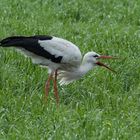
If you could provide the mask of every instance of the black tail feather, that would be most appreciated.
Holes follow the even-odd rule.
[[[28,37],[24,36],[14,36],[8,37],[0,41],[0,46],[5,47],[15,46],[16,47],[22,47],[32,45],[33,43],[37,43],[39,39],[40,40],[50,40],[53,38],[51,36],[43,35],[35,35],[37,36],[32,36]]]
[[[0,46],[5,47],[15,46],[19,46],[21,43],[22,42],[24,41],[26,37],[22,36],[12,36],[14,37],[9,37],[4,39],[0,41]]]

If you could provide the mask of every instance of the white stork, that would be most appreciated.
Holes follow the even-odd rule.
[[[12,46],[21,51],[26,55],[30,57],[31,58],[33,63],[41,65],[48,67],[48,71],[49,75],[48,79],[45,85],[45,93],[47,98],[50,86],[50,80],[53,79],[54,91],[54,92],[56,99],[57,104],[59,101],[57,86],[57,75],[60,80],[60,84],[68,84],[73,81],[79,79],[96,66],[101,66],[105,67],[110,70],[114,71],[106,65],[98,61],[102,58],[105,59],[115,58],[114,57],[108,56],[100,55],[95,52],[89,52],[84,55],[83,60],[81,53],[79,49],[76,45],[71,42],[64,39],[52,36],[42,35],[35,35],[37,36],[32,36],[28,37],[24,36],[12,36],[4,39],[0,41],[0,46],[3,47],[10,47]]]

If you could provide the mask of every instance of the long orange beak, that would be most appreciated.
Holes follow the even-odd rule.
[[[108,56],[102,55],[97,58],[109,59],[119,59],[116,57]]]
[[[97,65],[102,66],[110,70],[111,71],[116,73],[116,71],[115,71],[106,65],[101,62],[97,61],[99,62],[96,62]],[[97,58],[101,59],[99,58],[106,59],[117,59],[117,57],[107,56],[102,55]]]

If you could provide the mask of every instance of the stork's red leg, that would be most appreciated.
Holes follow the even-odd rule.
[[[51,73],[49,76],[47,81],[45,85],[45,97],[48,97],[48,95],[50,87],[50,81],[52,78],[53,74]]]
[[[59,98],[57,85],[57,69],[55,72],[55,76],[53,80],[54,82],[54,86],[53,84],[54,88],[54,96],[55,94],[57,105],[59,102]]]

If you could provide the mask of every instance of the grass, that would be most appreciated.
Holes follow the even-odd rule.
[[[52,35],[64,38],[69,40],[76,44],[81,50],[83,54],[88,51],[93,50],[102,54],[108,54],[120,57],[119,60],[105,62],[112,66],[118,73],[114,74],[102,68],[97,68],[89,73],[80,80],[73,83],[67,86],[59,87],[60,99],[61,99],[59,107],[57,109],[52,91],[50,92],[48,105],[43,102],[44,86],[45,81],[47,78],[47,70],[34,65],[31,63],[30,59],[26,58],[12,49],[8,49],[0,48],[0,139],[3,140],[39,140],[50,139],[57,140],[95,140],[140,140],[140,63],[140,13],[140,0],[129,1],[131,0],[90,0],[86,1],[82,0],[73,0],[69,1],[57,0],[1,0],[0,5],[0,38],[2,38],[13,35],[23,35],[46,34]]]

